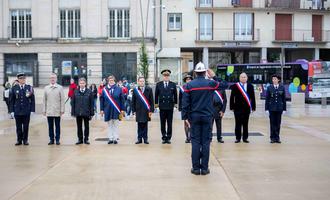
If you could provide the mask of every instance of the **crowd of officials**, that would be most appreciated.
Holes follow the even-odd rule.
[[[228,84],[218,78],[212,70],[206,68],[203,63],[199,63],[195,66],[194,73],[183,77],[183,86],[178,86],[170,80],[171,71],[166,69],[161,72],[163,79],[155,85],[155,92],[147,85],[144,77],[138,77],[136,85],[130,84],[125,79],[117,81],[115,77],[111,75],[98,86],[92,84],[88,88],[86,78],[80,78],[77,85],[72,79],[67,97],[64,94],[63,87],[57,83],[57,76],[54,72],[50,76],[50,83],[44,88],[42,114],[47,117],[49,131],[49,145],[60,145],[61,127],[61,118],[65,111],[65,103],[71,103],[71,114],[76,120],[78,140],[75,144],[90,144],[89,137],[89,123],[98,110],[108,126],[108,144],[119,144],[119,128],[120,121],[134,114],[137,125],[137,137],[136,144],[149,144],[148,137],[148,124],[156,108],[159,109],[160,121],[160,129],[162,144],[171,144],[173,132],[172,126],[174,109],[178,108],[181,113],[186,138],[185,143],[192,143],[192,166],[191,173],[197,175],[206,175],[210,173],[208,165],[209,161],[210,145],[212,138],[212,126],[216,123],[216,138],[219,143],[224,143],[222,136],[222,119],[226,111],[227,99],[225,90],[228,89]],[[6,83],[3,97],[11,116],[16,122],[17,141],[15,145],[29,145],[28,136],[30,117],[35,111],[35,99],[33,87],[27,84],[23,73],[17,75],[17,79],[13,85]],[[248,138],[249,134],[248,127],[250,114],[256,110],[256,104],[254,86],[249,83],[247,74],[241,73],[238,82],[230,85],[231,93],[229,100],[230,110],[234,112],[235,120],[235,132],[236,138],[235,143],[249,143]],[[270,122],[270,143],[280,143],[280,129],[282,113],[286,111],[285,88],[280,83],[280,77],[274,73],[272,77],[272,83],[267,90],[265,109],[269,114]]]

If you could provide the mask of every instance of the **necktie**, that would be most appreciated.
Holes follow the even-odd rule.
[[[169,87],[168,86],[168,83],[166,81],[165,83],[165,88]]]

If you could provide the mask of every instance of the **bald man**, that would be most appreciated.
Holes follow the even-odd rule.
[[[249,143],[248,138],[249,135],[248,130],[248,125],[250,113],[256,110],[256,106],[254,88],[252,84],[248,83],[247,84],[248,78],[248,77],[246,73],[241,73],[239,78],[239,82],[236,83],[231,86],[230,107],[230,111],[231,110],[234,112],[235,118],[235,131],[236,139],[235,143],[240,143],[242,138],[244,143]],[[243,129],[243,139],[242,136],[242,127]]]

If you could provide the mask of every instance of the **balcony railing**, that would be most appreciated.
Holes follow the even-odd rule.
[[[61,30],[61,28],[59,24],[57,27],[57,38],[61,40],[77,40],[81,39],[82,26],[80,25],[77,27],[74,26],[71,30],[71,28],[67,30]],[[74,28],[75,30],[72,29]],[[68,28],[67,26],[66,28]]]
[[[291,29],[276,29],[278,30],[273,30],[273,41],[276,42],[297,42],[316,43],[322,43],[329,42],[330,40],[330,30],[325,30],[315,31],[311,30]]]
[[[16,34],[17,34],[15,38],[12,32],[12,27],[10,26],[7,27],[8,40],[25,40],[27,41],[32,39],[32,27],[28,30],[30,32],[27,32],[27,30],[23,30],[25,31],[23,33],[19,33],[18,30]],[[18,36],[21,34],[25,35],[22,37]]]
[[[225,41],[241,41],[252,42],[256,42],[260,40],[260,30],[258,29],[251,30],[241,29],[196,29],[196,41],[220,41],[218,42]]]
[[[111,26],[107,25],[107,36],[109,40],[127,40],[131,39],[132,35],[132,26],[128,26],[130,27],[127,29],[125,29],[125,28],[120,31],[119,32],[118,27],[113,28],[115,29],[110,29],[110,27]]]

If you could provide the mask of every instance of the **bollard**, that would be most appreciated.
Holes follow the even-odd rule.
[[[327,107],[327,94],[328,93],[324,92],[322,94],[321,100],[321,104],[322,106],[320,107],[325,108]]]

